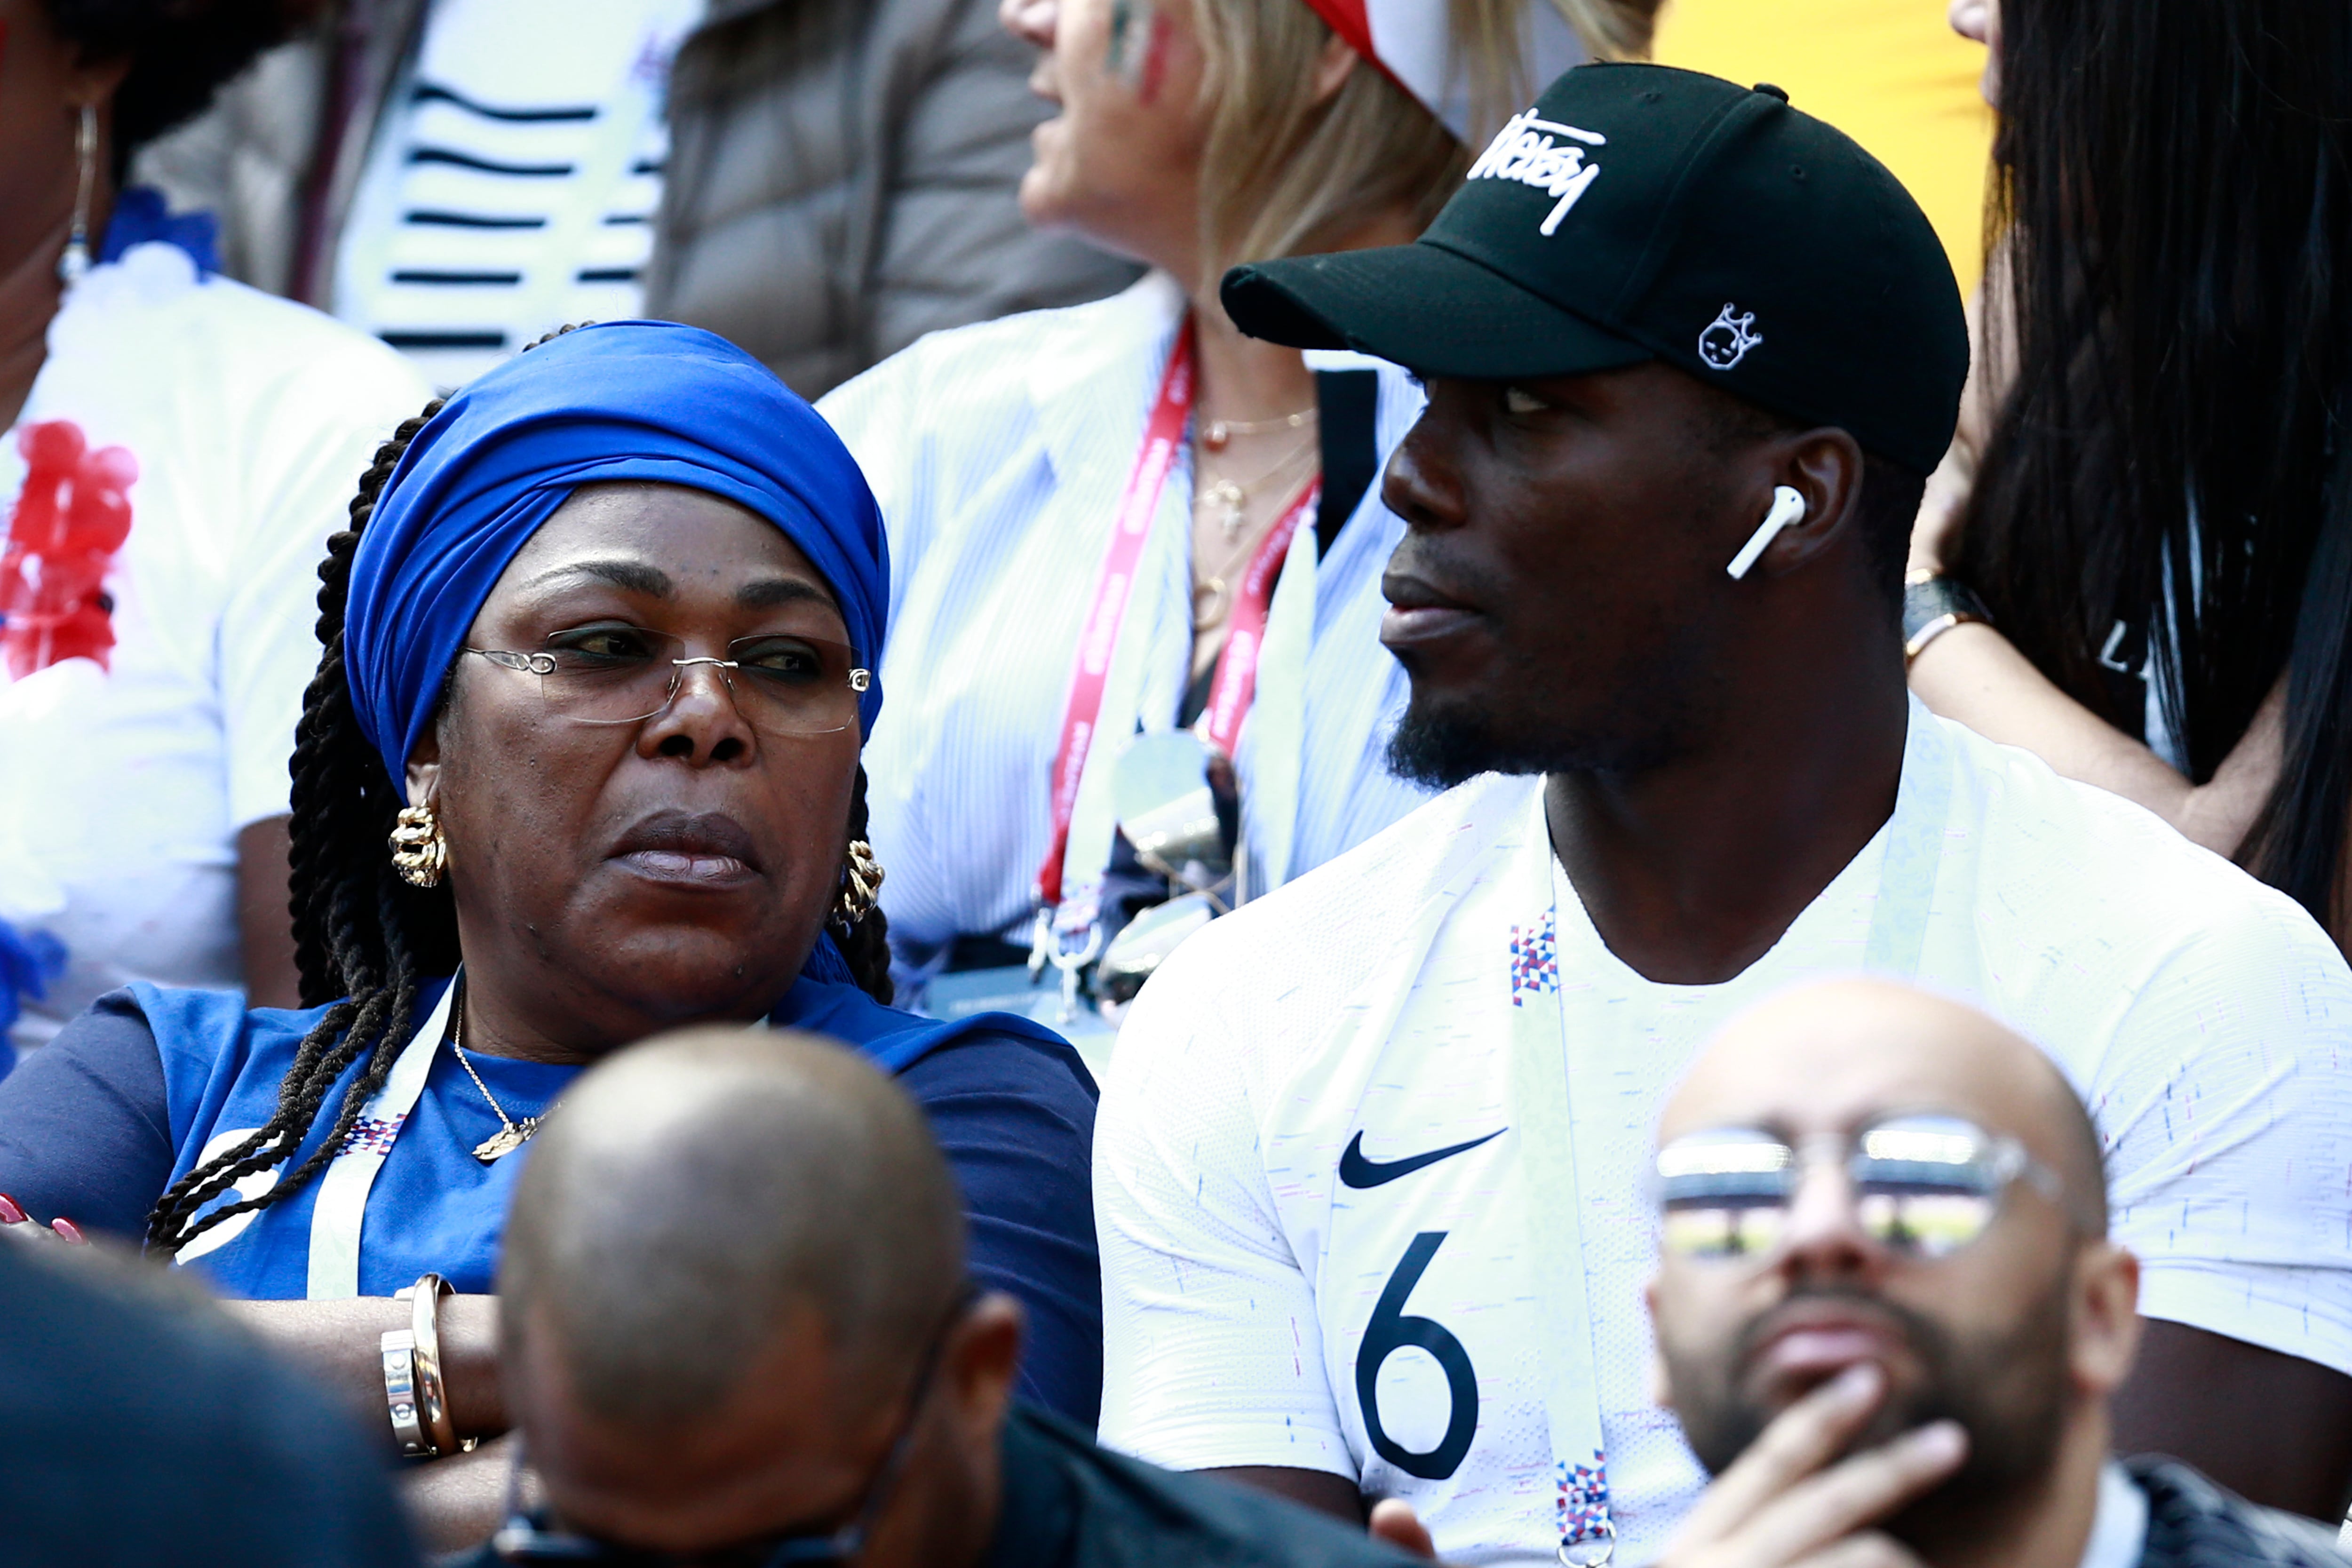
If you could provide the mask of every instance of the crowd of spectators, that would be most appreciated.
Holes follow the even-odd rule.
[[[1992,137],[1977,251],[1944,184],[1982,131],[1946,104],[1884,162],[1832,121],[1907,81],[1934,13],[1773,43],[1839,84],[1823,114],[1746,66],[1741,25],[1685,0],[1715,74],[1652,62],[1657,0],[0,0],[0,1556],[13,1562],[1151,1563],[1642,1563],[1685,1568],[2337,1568],[2352,1459],[2352,10],[2296,0],[1951,0],[1944,50],[1978,50]]]

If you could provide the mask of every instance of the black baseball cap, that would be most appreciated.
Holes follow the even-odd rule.
[[[1847,429],[1865,449],[1927,474],[1940,462],[1953,433],[1969,353],[1960,297],[1944,249],[1916,202],[1887,170],[1843,132],[1791,107],[1781,91],[1654,65],[1602,63],[1570,69],[1499,133],[1424,235],[1412,245],[1267,261],[1229,270],[1221,286],[1225,310],[1245,333],[1299,348],[1351,348],[1433,376],[1496,380],[1580,374],[1657,359],[1790,418]]]

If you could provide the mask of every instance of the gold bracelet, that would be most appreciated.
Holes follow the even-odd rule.
[[[1990,625],[1992,620],[1981,600],[1963,584],[1933,568],[1912,568],[1906,573],[1901,623],[1906,671],[1927,644],[1956,626],[1971,622]]]
[[[1964,624],[1990,624],[1988,618],[1962,611],[1951,611],[1938,616],[1925,625],[1904,644],[1906,670],[1928,644],[1954,626]]]
[[[396,1293],[396,1299],[412,1302],[412,1328],[408,1335],[413,1366],[415,1421],[425,1437],[422,1452],[431,1458],[457,1452],[460,1447],[451,1415],[441,1365],[438,1335],[439,1305],[455,1289],[442,1276],[428,1271],[412,1286]]]

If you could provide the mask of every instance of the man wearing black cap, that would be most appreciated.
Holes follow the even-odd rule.
[[[1700,1040],[1743,1005],[1821,972],[1883,973],[1973,1002],[2039,1044],[2084,1094],[2107,1145],[2118,1239],[2142,1258],[2148,1357],[2120,1404],[2123,1447],[2166,1447],[2257,1498],[2330,1496],[2352,1468],[2352,973],[2301,909],[2121,802],[1930,716],[1906,696],[1903,654],[1971,607],[1903,594],[1905,540],[1923,481],[1949,440],[1968,355],[1957,288],[1926,218],[1882,166],[1778,94],[1657,67],[1572,70],[1500,134],[1416,245],[1244,267],[1226,279],[1225,305],[1244,330],[1297,346],[1352,348],[1403,363],[1428,381],[1429,408],[1390,464],[1385,494],[1410,529],[1389,568],[1383,637],[1412,679],[1392,763],[1451,791],[1375,840],[1213,927],[1172,955],[1125,1025],[1097,1121],[1096,1201],[1106,1289],[1105,1440],[1174,1468],[1226,1469],[1346,1512],[1373,1495],[1402,1495],[1454,1562],[1643,1560],[1662,1544],[1705,1478],[1649,1384],[1652,1347],[1639,1292],[1655,1258],[1646,1162],[1658,1104]]]

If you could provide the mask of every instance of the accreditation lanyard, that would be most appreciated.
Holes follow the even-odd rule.
[[[1088,756],[1101,735],[1103,700],[1139,565],[1192,411],[1195,353],[1192,320],[1184,318],[1143,432],[1143,447],[1127,480],[1077,647],[1077,661],[1054,758],[1045,864],[1037,868],[1037,908],[1055,910],[1061,903],[1073,823]],[[1277,519],[1251,555],[1233,596],[1233,618],[1196,732],[1226,757],[1233,757],[1258,689],[1258,671],[1265,653],[1265,627],[1290,546],[1323,492],[1318,479]]]
[[[1569,1048],[1557,953],[1558,904],[1549,839],[1539,792],[1530,837],[1538,851],[1519,857],[1526,877],[1513,905],[1540,917],[1512,928],[1509,956],[1512,1047],[1509,1074],[1513,1122],[1517,1130],[1529,1247],[1544,1310],[1542,1340],[1547,1413],[1552,1450],[1559,1561],[1576,1568],[1609,1563],[1616,1539],[1596,1373],[1595,1320],[1588,1289],[1570,1110],[1580,1078],[1598,1067],[1589,1048],[1582,1062]],[[1861,968],[1868,973],[1906,980],[1916,977],[1923,949],[1952,792],[1953,758],[1936,721],[1914,704],[1895,816],[1887,824],[1877,891]]]
[[[1048,849],[1037,875],[1036,891],[1041,910],[1054,910],[1060,903],[1072,821],[1087,756],[1097,733],[1107,679],[1135,577],[1168,475],[1181,449],[1194,397],[1194,330],[1189,314],[1181,324],[1147,423],[1144,440],[1119,501],[1112,534],[1081,634],[1076,666],[1050,778],[1050,831]]]
[[[421,1094],[439,1047],[446,1036],[463,976],[453,977],[433,1012],[400,1053],[383,1088],[367,1102],[344,1145],[320,1178],[310,1226],[306,1297],[310,1300],[338,1300],[357,1297],[361,1236],[365,1208],[373,1182]]]
[[[1220,656],[1208,700],[1195,729],[1201,739],[1224,757],[1232,759],[1254,700],[1272,600],[1293,539],[1304,521],[1315,512],[1321,489],[1318,478],[1286,510],[1251,557],[1234,595],[1226,646]]]

